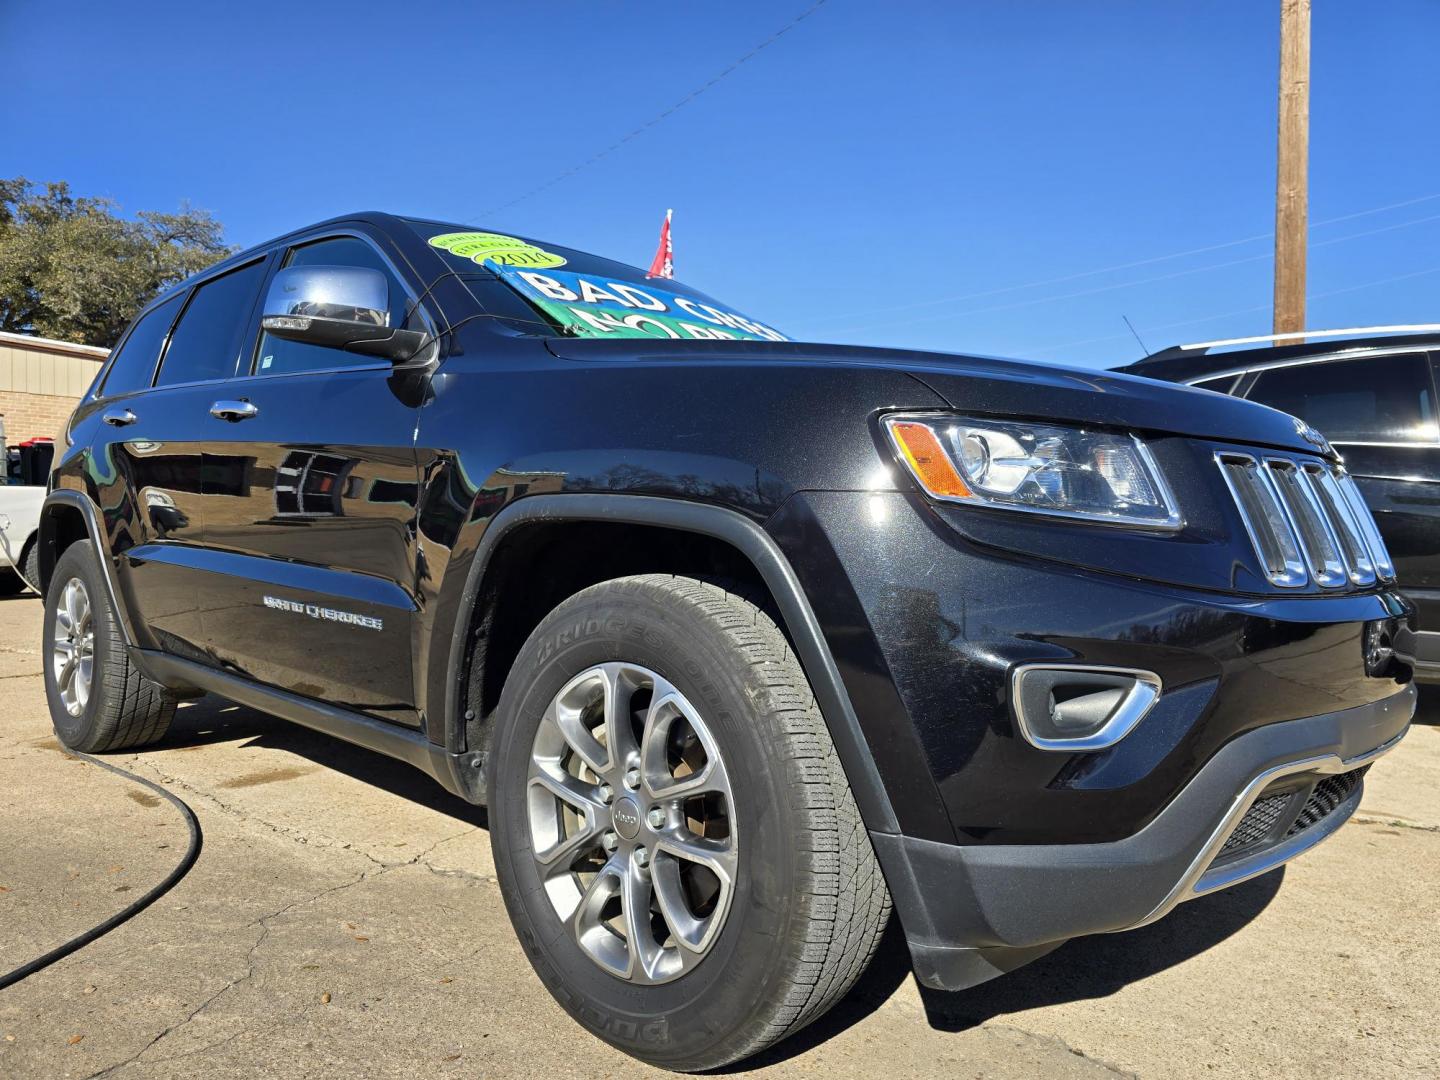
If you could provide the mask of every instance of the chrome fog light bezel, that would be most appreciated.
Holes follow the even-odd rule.
[[[1011,710],[1021,735],[1031,745],[1040,750],[1070,753],[1093,752],[1110,748],[1120,742],[1150,713],[1163,692],[1163,682],[1158,674],[1146,669],[1090,664],[1057,663],[1042,661],[1018,664],[1012,669],[1009,679]],[[1128,680],[1129,685],[1123,698],[1093,731],[1072,737],[1057,736],[1042,733],[1038,719],[1026,709],[1027,682],[1035,676],[1048,673],[1098,677],[1095,686],[1103,687],[1107,678],[1117,690]]]

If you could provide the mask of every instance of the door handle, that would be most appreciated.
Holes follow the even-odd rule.
[[[256,416],[259,410],[253,403],[245,400],[221,400],[213,403],[209,411],[212,416],[232,422],[236,422]]]
[[[103,422],[113,426],[122,427],[135,423],[138,419],[137,415],[128,408],[106,410],[102,415]]]

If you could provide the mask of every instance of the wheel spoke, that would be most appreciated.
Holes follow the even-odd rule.
[[[613,690],[600,669],[591,669],[574,678],[556,697],[551,707],[553,721],[568,747],[597,775],[609,775],[612,766],[608,749],[598,741],[586,721],[587,714],[599,695],[602,708],[608,713]]]
[[[56,677],[57,687],[63,695],[68,695],[71,691],[73,682],[77,668],[77,663],[73,652],[66,658]]]
[[[632,681],[634,670],[625,665],[617,663],[607,663],[599,667],[605,682],[605,701],[604,720],[609,761],[616,772],[623,772],[626,764],[639,750],[631,727],[630,714],[630,704],[636,688],[636,682]]]
[[[647,713],[641,750],[642,774],[647,791],[656,799],[669,800],[712,792],[729,796],[729,784],[719,754],[707,729],[682,694],[665,683],[665,694],[658,688]],[[673,726],[682,720],[699,741],[705,760],[699,769],[681,777],[675,777],[668,760],[669,741]]]
[[[92,676],[93,661],[88,657],[83,657],[78,661],[74,690],[78,707],[82,710],[86,707],[89,698]]]
[[[601,818],[604,808],[595,788],[567,774],[556,775],[542,766],[530,777],[532,839],[535,857],[542,866],[551,867],[558,871],[568,871],[579,854],[591,848],[598,847],[602,831]],[[579,818],[578,824],[568,821],[555,805],[556,799],[568,806]]]
[[[686,900],[678,861],[662,852],[654,861],[652,869],[652,883],[660,912],[674,938],[693,953],[703,951],[709,920],[697,918],[692,913]]]
[[[610,900],[621,892],[627,869],[624,859],[613,858],[600,869],[583,893],[570,921],[571,931],[577,942],[598,964],[620,977],[627,978],[629,966],[628,948],[603,918],[604,909]]]
[[[83,588],[77,579],[72,579],[67,585],[64,598],[67,621],[67,629],[74,634],[82,633],[81,622],[83,610],[85,606],[83,599]]]
[[[593,817],[604,806],[597,788],[568,774],[556,774],[542,768],[532,774],[531,783],[543,787],[557,798],[566,803],[581,814]]]
[[[657,850],[673,856],[677,859],[695,863],[708,869],[720,879],[723,888],[733,881],[736,862],[734,846],[727,840],[716,840],[695,836],[691,834],[674,831],[664,834],[656,843]]]
[[[632,865],[622,879],[621,901],[626,929],[627,943],[630,955],[630,979],[641,982],[657,982],[660,975],[659,967],[662,956],[662,950],[652,931],[650,905],[652,891],[649,878]]]

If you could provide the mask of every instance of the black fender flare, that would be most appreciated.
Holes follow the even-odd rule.
[[[465,724],[460,691],[463,681],[468,621],[475,609],[491,558],[502,540],[512,529],[538,521],[603,521],[655,526],[705,535],[732,546],[751,562],[774,598],[825,721],[865,825],[871,832],[900,833],[897,818],[853,707],[819,623],[795,573],[772,538],[750,518],[723,507],[655,496],[601,493],[558,493],[526,496],[507,505],[487,524],[468,571],[447,664],[446,739],[452,751],[459,746]]]
[[[102,575],[111,609],[115,612],[125,644],[133,648],[137,642],[130,613],[116,580],[114,560],[105,539],[105,533],[100,524],[99,511],[93,501],[81,492],[71,489],[57,489],[50,493],[42,504],[36,542],[40,545],[39,552],[41,579],[47,589],[58,556],[54,549],[57,509],[63,506],[77,509],[83,518],[89,538],[96,549]]]

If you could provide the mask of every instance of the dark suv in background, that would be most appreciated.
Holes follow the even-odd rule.
[[[501,893],[534,971],[579,1023],[634,1056],[675,1069],[711,1069],[754,1053],[824,1014],[871,959],[893,905],[922,983],[953,990],[985,981],[1080,935],[1139,927],[1189,900],[1269,870],[1332,834],[1358,806],[1366,767],[1403,737],[1415,705],[1410,669],[1390,648],[1410,615],[1360,492],[1325,442],[1290,416],[1241,400],[1131,376],[943,354],[801,343],[683,284],[550,243],[383,214],[360,214],[309,227],[237,255],[156,299],[132,325],[70,421],[40,525],[46,684],[55,729],[66,746],[90,752],[140,747],[163,736],[180,699],[209,691],[408,761],[468,801],[486,805]]]
[[[1309,333],[1305,342],[1254,347],[1266,338],[1176,346],[1118,370],[1243,397],[1294,415],[1321,432],[1337,450],[1365,496],[1394,561],[1399,587],[1418,610],[1413,631],[1403,631],[1396,645],[1413,663],[1417,681],[1440,682],[1440,423],[1437,419],[1436,366],[1440,361],[1440,325],[1371,328]]]

